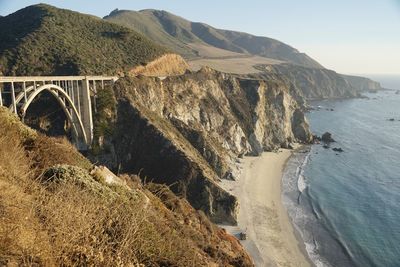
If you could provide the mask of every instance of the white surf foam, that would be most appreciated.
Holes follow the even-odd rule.
[[[301,227],[314,218],[310,214],[304,211],[297,201],[292,196],[298,191],[301,195],[308,186],[306,177],[304,174],[304,170],[310,159],[311,151],[306,155],[299,154],[292,157],[289,161],[284,172],[284,175],[282,179],[283,188],[282,195],[282,200],[287,209],[289,215],[292,221],[294,227],[299,234],[305,245],[305,249],[310,260],[318,267],[332,267],[322,259],[318,253],[318,245],[310,233],[309,233]]]
[[[299,192],[303,193],[302,192],[307,188],[307,186],[304,175],[300,174],[298,179],[297,181],[297,185]]]

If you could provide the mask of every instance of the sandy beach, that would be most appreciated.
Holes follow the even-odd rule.
[[[235,181],[230,181],[224,180],[221,185],[238,198],[240,205],[240,211],[238,217],[238,227],[227,226],[223,226],[228,231],[237,236],[240,232],[245,231],[247,235],[247,239],[241,242],[253,258],[257,266],[283,266],[287,267],[292,266],[312,266],[305,254],[304,245],[299,243],[295,232],[281,199],[281,181],[283,169],[286,162],[292,154],[291,150],[282,149],[279,153],[269,152],[264,153],[259,157],[246,157],[241,163],[243,168],[241,177]]]

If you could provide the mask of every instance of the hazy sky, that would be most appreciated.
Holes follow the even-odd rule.
[[[203,0],[199,1],[177,0],[114,0],[110,1],[92,0],[70,0],[66,1],[54,0],[41,0],[45,3],[103,17],[115,8],[135,10],[150,8],[166,10],[191,20],[205,22],[216,27],[242,31],[258,35],[271,37],[284,42],[308,54],[326,67],[344,73],[375,74],[400,74],[400,0],[338,0],[334,1],[312,0],[249,0],[243,1],[221,0]],[[30,0],[0,0],[0,15],[6,15],[26,6],[38,3]]]

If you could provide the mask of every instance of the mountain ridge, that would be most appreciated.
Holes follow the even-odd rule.
[[[154,41],[163,43],[165,36],[171,36],[175,38],[175,52],[182,53],[188,58],[202,56],[189,44],[194,43],[199,43],[237,53],[244,54],[257,55],[269,58],[287,61],[296,64],[319,68],[323,68],[320,64],[303,53],[301,53],[296,49],[278,40],[266,37],[252,35],[244,32],[227,30],[215,28],[205,23],[199,22],[193,22],[163,10],[145,9],[140,11],[120,10],[114,10],[109,15],[104,17],[104,19],[126,26],[148,35]],[[146,21],[148,25],[144,26],[140,20]],[[153,23],[150,26],[149,22]]]
[[[358,97],[360,92],[383,89],[379,83],[363,77],[354,77],[334,72],[336,71],[326,69],[316,61],[293,47],[273,38],[253,35],[243,32],[219,29],[213,27],[205,23],[191,21],[163,10],[149,9],[144,9],[139,11],[121,10],[115,10],[103,19],[137,30],[153,40],[184,56],[193,69],[197,70],[204,66],[211,67],[219,71],[244,75],[249,74],[253,77],[265,77],[269,75],[265,69],[259,66],[270,66],[274,74],[283,75],[285,79],[299,87],[305,97],[310,99],[331,97],[335,98],[350,97]],[[260,71],[259,75],[255,74]]]

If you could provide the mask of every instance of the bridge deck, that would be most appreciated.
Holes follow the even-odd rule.
[[[119,78],[116,76],[0,76],[0,83],[21,82],[25,82],[46,81],[60,81],[58,80],[65,81],[89,80],[92,81],[92,80],[99,81],[103,80],[106,81],[111,80],[115,81]]]

